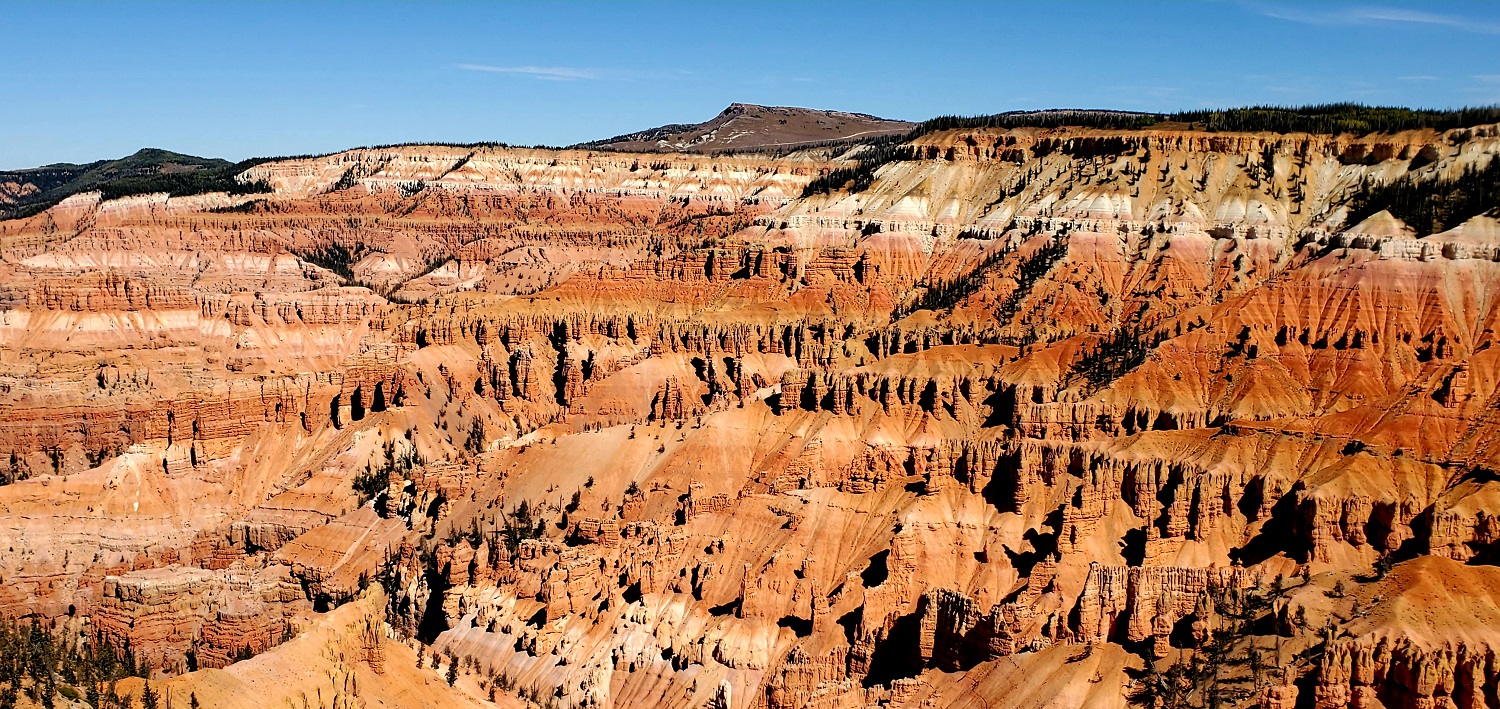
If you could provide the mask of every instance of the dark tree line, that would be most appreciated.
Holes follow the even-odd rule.
[[[857,193],[867,189],[873,184],[874,174],[879,168],[891,162],[905,159],[910,152],[907,146],[896,144],[892,141],[879,141],[868,144],[859,156],[859,163],[855,166],[836,169],[816,178],[805,186],[802,195],[804,197],[827,193],[842,189]]]
[[[104,200],[134,195],[165,192],[175,197],[215,192],[226,192],[234,195],[268,193],[273,189],[266,181],[240,182],[235,176],[250,168],[275,158],[259,158],[233,163],[224,160],[200,158],[158,149],[144,149],[130,156],[116,160],[104,160],[81,165],[60,164],[26,170],[0,171],[0,180],[30,185],[37,190],[8,205],[0,206],[0,219],[12,219],[30,216],[53,206],[69,196],[94,190],[100,191]]]
[[[128,696],[122,697],[116,690],[116,681],[129,676],[147,677],[151,671],[149,665],[138,661],[128,647],[119,654],[109,644],[72,641],[45,628],[38,621],[20,622],[0,618],[0,709],[15,709],[23,693],[31,704],[51,709],[57,705],[59,696],[70,701],[84,701],[95,709],[133,707]]]
[[[1211,131],[1261,131],[1282,133],[1349,134],[1390,133],[1416,129],[1446,130],[1500,122],[1500,106],[1469,107],[1453,110],[1438,110],[1367,106],[1355,103],[1331,103],[1296,107],[1263,105],[1251,107],[1181,112],[1164,116],[1164,120],[1195,124]]]
[[[293,250],[294,255],[303,261],[310,263],[330,271],[341,278],[347,283],[353,284],[357,280],[351,267],[371,251],[365,244],[356,244],[352,249],[338,243],[333,243],[314,249]]]
[[[1115,130],[1139,130],[1165,123],[1184,123],[1209,131],[1346,134],[1390,133],[1415,129],[1446,130],[1500,122],[1500,106],[1469,107],[1451,110],[1438,110],[1367,106],[1355,103],[1331,103],[1305,106],[1261,106],[1162,113],[1142,113],[1101,110],[1053,110],[1012,112],[981,116],[942,116],[922,122],[907,136],[907,140],[933,132],[957,129],[995,128],[1006,129],[1028,127],[1046,128],[1075,127]]]
[[[1116,130],[1131,130],[1149,127],[1161,119],[1158,114],[1105,110],[1068,110],[1019,111],[979,116],[941,116],[921,122],[909,135],[908,139],[934,132],[958,129],[992,128],[1005,129],[1028,127],[1046,128],[1077,127]]]
[[[1351,226],[1382,210],[1386,210],[1422,235],[1437,233],[1453,227],[1472,217],[1500,208],[1500,159],[1492,159],[1482,168],[1472,165],[1465,168],[1461,174],[1451,179],[1419,178],[1409,173],[1390,183],[1379,185],[1363,184],[1355,194],[1345,224]]]
[[[1002,323],[1006,323],[1013,319],[1019,311],[1021,303],[1040,278],[1048,273],[1057,262],[1067,255],[1069,240],[1068,234],[1065,227],[1064,230],[1055,235],[1046,245],[1036,250],[1018,265],[1016,278],[1018,285],[999,306],[996,312],[996,318]]]
[[[1074,375],[1083,379],[1089,392],[1098,391],[1120,377],[1145,363],[1152,350],[1167,338],[1168,333],[1162,330],[1154,331],[1143,331],[1135,327],[1126,326],[1114,329],[1102,342],[1079,358],[1073,369]]]
[[[981,288],[986,283],[988,271],[1014,249],[1006,248],[992,253],[984,257],[970,270],[951,279],[928,285],[922,294],[910,305],[898,307],[892,312],[892,321],[898,320],[920,310],[944,310],[959,303]]]
[[[181,172],[166,172],[150,175],[113,180],[99,186],[102,198],[106,200],[135,195],[165,192],[174,197],[219,192],[224,192],[233,195],[261,194],[273,192],[272,186],[264,180],[240,181],[234,177],[258,162],[246,161],[221,168],[199,169]]]

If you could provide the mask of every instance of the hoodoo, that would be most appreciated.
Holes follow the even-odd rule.
[[[825,708],[1211,706],[1474,708],[1500,705],[1500,233],[1493,190],[1500,167],[1500,115],[1435,118],[1355,133],[1293,123],[1233,128],[1203,117],[1064,111],[911,125],[864,115],[736,105],[707,125],[667,127],[567,149],[409,145],[238,164],[200,163],[204,190],[142,192],[18,170],[3,178],[15,209],[0,224],[0,600],[7,633],[32,633],[67,654],[55,678],[16,681],[143,695],[144,681],[97,674],[104,650],[177,706],[397,706]]]

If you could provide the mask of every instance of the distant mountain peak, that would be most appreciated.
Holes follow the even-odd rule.
[[[778,149],[836,141],[903,133],[912,129],[915,124],[905,121],[886,119],[868,114],[796,107],[772,106],[735,102],[706,122],[694,124],[669,124],[646,130],[580,144],[573,147],[635,151],[712,152],[726,150]]]

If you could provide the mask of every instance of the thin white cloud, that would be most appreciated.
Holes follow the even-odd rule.
[[[1430,75],[1409,75],[1405,76],[1400,76],[1396,78],[1401,81],[1436,81],[1441,80],[1441,77]]]
[[[469,71],[510,74],[528,76],[541,80],[565,81],[580,80],[595,80],[601,78],[597,73],[584,69],[565,67],[513,66],[508,67],[474,64],[457,64],[456,68]]]
[[[1500,35],[1500,23],[1486,22],[1463,17],[1402,8],[1363,6],[1336,7],[1327,9],[1309,9],[1303,6],[1252,4],[1251,8],[1265,16],[1299,23],[1321,25],[1351,25],[1412,24],[1440,27],[1474,33]]]

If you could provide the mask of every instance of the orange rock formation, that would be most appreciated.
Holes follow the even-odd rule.
[[[802,195],[812,179],[852,163],[826,148],[770,157],[406,146],[264,163],[242,176],[274,185],[274,195],[100,199],[91,193],[0,226],[0,506],[0,612],[34,617],[141,654],[168,676],[167,691],[237,707],[245,694],[363,698],[367,706],[444,705],[461,699],[565,707],[1122,706],[1153,679],[1145,658],[1207,653],[1232,625],[1232,605],[1263,599],[1268,620],[1233,638],[1232,652],[1257,654],[1238,705],[1345,707],[1495,707],[1500,677],[1500,546],[1500,347],[1500,227],[1483,215],[1445,233],[1419,236],[1387,213],[1345,224],[1351,194],[1409,172],[1448,176],[1500,154],[1500,128],[1356,137],[1071,129],[963,130],[926,134],[877,171],[869,189]]]

